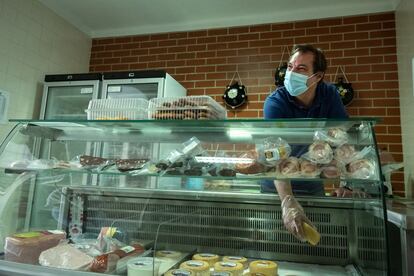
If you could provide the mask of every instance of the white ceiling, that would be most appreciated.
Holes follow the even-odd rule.
[[[396,9],[401,0],[257,0],[38,0],[92,38],[168,32],[215,28],[301,20],[342,16],[391,11]]]

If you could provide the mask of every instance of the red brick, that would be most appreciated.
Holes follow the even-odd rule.
[[[163,40],[168,39],[168,36],[170,35],[166,34],[151,34],[150,36],[150,40],[154,41],[155,40]]]
[[[310,28],[306,29],[306,35],[318,35],[329,34],[330,32],[330,28],[328,27],[319,27],[317,28]]]
[[[250,26],[249,29],[250,32],[257,32],[261,33],[270,31],[271,29],[271,25],[269,24],[263,24],[265,25],[260,25]]]
[[[94,71],[96,72],[100,72],[109,71],[111,70],[111,65],[98,65],[94,67]]]
[[[363,31],[378,30],[382,28],[382,24],[380,22],[377,22],[373,23],[369,23],[357,24],[356,27],[356,31]]]
[[[196,44],[197,40],[196,38],[191,38],[187,39],[178,39],[177,41],[177,45],[187,45]]]
[[[187,74],[186,76],[186,80],[206,80],[206,74],[202,73],[197,73],[195,74]]]
[[[170,48],[164,47],[162,48],[155,48],[149,49],[149,54],[151,55],[160,54],[167,53],[167,50]]]
[[[374,99],[373,102],[374,106],[394,107],[399,107],[399,99]]]
[[[376,125],[374,128],[375,129],[375,133],[378,134],[385,134],[389,133],[387,131],[387,127],[385,126]]]
[[[343,39],[343,35],[341,34],[330,34],[328,35],[320,35],[319,37],[319,41],[322,42],[340,41],[344,40]]]
[[[212,36],[227,35],[228,33],[228,29],[226,28],[222,28],[224,29],[211,29],[207,31],[208,35],[208,36]]]
[[[198,81],[195,83],[195,87],[197,88],[202,87],[213,87],[215,86],[215,82],[213,81]]]
[[[317,20],[309,20],[305,21],[302,21],[294,22],[294,28],[297,29],[304,28],[317,27],[317,22],[318,24]]]
[[[354,99],[352,102],[352,107],[372,107],[372,99]]]
[[[216,43],[217,41],[217,37],[200,37],[202,38],[197,38],[197,44],[201,44]]]
[[[342,18],[333,18],[331,19],[319,19],[318,21],[318,25],[321,26],[326,26],[341,25],[342,23]]]
[[[217,37],[217,42],[232,42],[237,41],[237,35],[225,35],[227,36],[223,36]]]
[[[206,63],[210,65],[211,64],[213,65],[226,64],[227,60],[227,59],[223,57],[218,57],[220,58],[210,58],[206,60]]]
[[[371,55],[377,55],[392,54],[396,54],[396,48],[395,46],[393,47],[387,47],[371,48]]]
[[[280,32],[272,31],[274,32],[270,32],[260,33],[260,39],[266,39],[281,38],[282,36],[282,32]]]
[[[176,55],[174,54],[160,54],[162,55],[157,55],[157,60],[171,60],[175,59]]]
[[[398,81],[387,81],[381,82],[383,81],[379,81],[377,82],[373,82],[372,85],[372,89],[393,89],[398,88]]]
[[[195,67],[180,67],[182,68],[177,68],[176,71],[177,74],[185,74],[194,73],[195,71]]]
[[[132,36],[128,36],[126,37],[121,37],[115,38],[115,43],[127,43],[132,42]]]
[[[369,15],[369,20],[370,22],[379,21],[395,20],[394,12],[388,12],[390,13],[385,13],[375,14]]]
[[[160,40],[158,44],[160,47],[175,46],[177,45],[177,40],[162,40],[161,42]]]
[[[176,39],[187,38],[188,34],[188,32],[179,32],[175,33],[169,33],[168,36],[169,39]]]
[[[131,53],[131,51],[129,50],[124,50],[122,51],[117,51],[113,52],[113,57],[125,57],[130,55]]]
[[[244,42],[234,42],[228,43],[228,48],[231,49],[246,48],[248,47],[248,42],[246,41],[242,41]]]
[[[249,57],[245,56],[239,56],[235,57],[231,57],[227,58],[227,63],[229,64],[233,64],[248,63],[249,61]]]
[[[260,54],[269,54],[280,53],[280,47],[276,47],[272,46],[274,47],[268,47],[260,48]],[[286,54],[285,56],[286,58],[290,55]]]
[[[343,25],[341,26],[331,27],[331,33],[342,33],[351,32],[355,32],[355,25]]]
[[[201,95],[205,95],[205,93],[204,89],[192,89],[188,90],[188,95],[195,96]]]
[[[355,64],[356,62],[356,58],[354,57],[349,57],[347,58],[336,58],[331,60],[331,65],[346,65]]]
[[[392,144],[393,145],[389,145],[389,151],[392,152],[402,152],[402,149],[403,151],[402,145],[398,145]],[[399,131],[391,131],[394,133],[401,133],[401,127],[399,126],[388,126],[389,131],[391,128],[391,130],[395,129],[399,129]]]
[[[207,32],[206,30],[202,30],[200,31],[196,31],[190,32],[188,33],[188,37],[198,37],[207,36]]]
[[[282,31],[284,30],[293,29],[294,25],[293,23],[276,23],[271,25],[272,30],[282,30]]]
[[[195,53],[193,52],[188,52],[186,53],[180,53],[176,54],[176,58],[179,59],[191,59],[195,58]]]
[[[395,37],[396,35],[396,34],[395,30],[384,30],[380,31],[374,31],[370,32],[370,38],[378,38],[391,37]]]
[[[344,36],[344,40],[357,40],[368,39],[369,37],[369,33],[367,32],[356,32],[354,33],[345,33]]]
[[[256,55],[259,53],[259,49],[255,48],[249,48],[247,49],[241,49],[236,52],[238,52],[237,55],[240,56],[244,56],[249,55],[247,56]]]
[[[383,72],[388,71],[394,72],[398,71],[398,69],[397,64],[393,63],[389,63],[391,64],[375,64],[371,66],[371,70],[374,72]]]
[[[387,116],[400,116],[400,108],[387,108]]]
[[[164,61],[157,61],[155,62],[148,62],[148,68],[154,69],[158,69],[163,68],[166,66],[166,62]]]
[[[340,49],[355,48],[355,41],[347,41],[345,42],[332,42],[331,45],[331,49]]]
[[[382,39],[372,39],[368,40],[360,40],[356,41],[356,46],[357,48],[370,47],[382,46]]]
[[[235,34],[248,33],[249,31],[249,27],[244,27],[244,26],[242,27],[235,27],[229,28],[228,32],[230,33],[228,34]]]
[[[385,80],[398,80],[398,73],[396,72],[393,72],[389,73],[385,73]]]
[[[369,49],[365,48],[361,49],[345,49],[344,52],[344,56],[357,56],[355,57],[369,55]]]
[[[369,81],[384,80],[384,74],[382,73],[362,73],[358,74],[358,80],[361,81]]]
[[[223,57],[236,56],[237,54],[237,50],[233,50],[234,49],[230,50],[225,50],[217,51],[216,55],[219,57]]]
[[[158,46],[158,42],[156,41],[149,41],[147,42],[141,42],[140,45],[141,48],[145,48],[156,47]],[[129,45],[129,44],[125,44],[125,45]],[[131,44],[131,45],[135,45],[133,44]],[[124,48],[126,48],[125,46]]]
[[[150,36],[148,35],[143,35],[139,36],[136,36],[132,37],[132,41],[135,42],[139,42],[148,41],[150,40]]]
[[[352,24],[368,22],[368,16],[364,15],[362,16],[356,16],[344,17],[343,19],[343,23],[346,24]]]
[[[167,67],[174,67],[185,66],[185,60],[168,60],[167,63]]]
[[[219,72],[226,71],[224,72],[233,71],[237,70],[237,65],[220,65],[216,66],[216,71]]]
[[[227,44],[223,43],[215,43],[213,44],[208,44],[207,46],[207,50],[218,50],[225,49],[227,48]]]
[[[144,55],[148,55],[149,53],[149,49],[137,49],[135,50],[131,50],[131,55],[138,55],[136,56]]]
[[[127,64],[115,64],[111,66],[111,70],[116,71],[124,70],[128,70],[129,69],[129,65]]]
[[[91,49],[92,52],[96,52],[105,50],[105,46],[103,45],[93,45]]]
[[[207,73],[206,78],[209,79],[216,79],[214,80],[221,79],[225,79],[227,78],[226,73]],[[221,89],[223,88],[218,88]]]
[[[279,46],[280,48],[280,45],[293,45],[294,43],[294,38],[282,38],[284,39],[280,38],[282,39],[273,39],[272,41],[272,45]]]
[[[287,30],[282,32],[282,36],[285,37],[289,37],[304,36],[306,33],[304,29],[299,29],[297,30]]]
[[[247,34],[244,34],[238,35],[238,39],[239,41],[248,40],[255,40],[259,39],[260,36],[259,33],[251,33]]]
[[[133,63],[138,62],[138,57],[122,57],[121,60],[122,63]]]
[[[105,58],[104,60],[104,64],[107,64],[120,63],[120,59],[119,57],[117,58]]]
[[[271,40],[257,40],[255,41],[249,41],[249,47],[254,48],[259,48],[271,46]]]
[[[384,38],[383,41],[383,46],[395,46],[396,44],[396,39],[395,37],[393,38]]]
[[[368,56],[364,57],[358,57],[357,60],[357,64],[368,64],[379,63],[383,63],[383,56]]]
[[[297,44],[313,44],[317,42],[318,41],[318,37],[316,36],[306,36],[302,37],[295,37],[294,39],[294,43]]]
[[[205,51],[207,49],[207,45],[190,45],[187,47],[187,51],[191,52],[194,51]]]
[[[146,69],[148,68],[148,64],[146,63],[132,63],[134,64],[130,64],[129,69],[134,70],[139,70]]]
[[[111,44],[115,42],[114,38],[108,38],[104,39],[95,39],[96,43],[101,45],[104,44]]]
[[[204,59],[195,59],[193,60],[186,60],[186,65],[189,66],[193,66],[204,65],[206,64],[206,60]]]
[[[379,142],[386,143],[401,143],[401,135],[393,135],[387,134],[389,135],[377,135],[377,139]]]
[[[215,66],[211,65],[209,66],[199,66],[196,68],[196,72],[201,73],[201,72],[205,73],[210,72],[215,72]]]
[[[97,52],[95,57],[98,58],[103,58],[112,57],[112,52],[99,52],[98,54]]]
[[[371,70],[371,66],[369,65],[346,65],[345,67],[345,71],[348,72],[352,73],[357,72],[357,73],[362,72],[370,72]]]
[[[258,111],[254,111],[242,110],[244,111],[240,111],[236,113],[236,117],[239,118],[257,118],[258,116]]]

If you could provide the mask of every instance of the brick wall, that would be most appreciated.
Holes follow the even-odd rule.
[[[275,68],[279,65],[284,47],[300,43],[310,43],[324,49],[329,63],[329,69],[325,79],[332,82],[338,65],[344,66],[348,79],[352,84],[356,93],[354,101],[346,108],[351,116],[371,116],[380,117],[384,120],[376,126],[377,138],[381,149],[390,151],[397,162],[402,162],[402,152],[398,82],[396,47],[395,17],[393,12],[324,19],[216,29],[171,33],[94,39],[91,53],[90,72],[157,69],[164,69],[188,89],[188,95],[209,95],[222,103],[222,92],[237,70],[240,74],[242,82],[248,87],[248,104],[237,111],[229,111],[229,118],[262,117],[263,102],[269,93],[275,89],[273,76]],[[398,172],[393,175],[393,186],[397,194],[404,195],[403,172]]]

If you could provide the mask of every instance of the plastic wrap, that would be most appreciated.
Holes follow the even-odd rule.
[[[263,149],[266,162],[273,165],[277,163],[277,161],[281,159],[285,159],[289,157],[291,153],[291,147],[286,141],[279,137],[275,138],[276,137],[269,137],[264,139],[263,144]]]
[[[330,163],[333,158],[333,153],[332,149],[328,143],[323,141],[318,140],[320,141],[316,141],[309,146],[308,150],[309,151],[301,156],[301,157],[311,161],[318,164],[326,164]]]
[[[41,252],[54,246],[58,245],[60,241],[66,239],[66,233],[62,231],[58,230],[51,230],[47,231],[37,231],[21,233],[15,234],[6,238],[4,251],[5,255],[5,260],[23,263],[34,264],[38,264],[38,259]]]
[[[299,159],[295,157],[288,157],[290,158],[279,160],[279,161],[276,166],[276,174],[279,178],[280,177],[292,178],[300,176],[300,166]]]
[[[245,174],[255,174],[265,172],[265,166],[258,161],[258,154],[255,149],[247,152],[240,155],[239,157],[246,160],[248,162],[242,163],[236,163],[235,166],[235,170],[240,173]],[[250,162],[248,161],[251,160]]]
[[[338,161],[346,165],[347,164],[354,160],[358,153],[353,145],[348,144],[344,144],[335,149],[334,154],[334,158]]]
[[[315,131],[314,136],[314,141],[324,141],[335,147],[342,145],[348,142],[349,138],[348,134],[344,128],[337,127],[335,128],[330,128],[326,130],[319,130]]]
[[[300,166],[300,173],[301,177],[310,178],[317,177],[319,176],[321,171],[319,166],[315,163],[311,161],[305,159],[301,159],[299,160]]]
[[[73,245],[69,244],[62,244],[44,251],[40,254],[39,259],[39,264],[43,266],[74,270],[87,270],[93,259],[92,257],[86,254],[77,248]]]

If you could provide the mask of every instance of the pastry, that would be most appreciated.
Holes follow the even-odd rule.
[[[330,162],[332,160],[333,154],[332,149],[328,143],[323,141],[315,141],[314,143],[309,146],[309,150],[308,155],[309,153],[309,159],[314,162],[322,164],[326,164]]]
[[[235,170],[240,173],[245,174],[255,174],[260,173],[265,171],[265,167],[257,161],[258,157],[258,153],[254,150],[252,150],[242,155],[241,157],[244,158],[252,159],[252,162],[248,163],[236,163],[235,166]]]
[[[277,173],[284,177],[292,177],[297,176],[300,171],[300,166],[298,158],[294,157],[290,157],[286,159],[284,159],[279,161],[277,165]]]
[[[308,160],[304,159],[300,159],[300,172],[301,176],[306,177],[315,177],[319,175],[320,173],[320,171],[317,164]]]
[[[356,151],[354,146],[349,144],[343,144],[335,150],[335,159],[343,163],[344,164],[348,164],[356,154]]]

